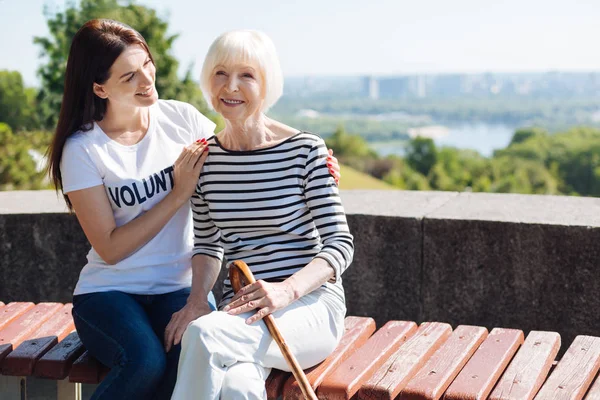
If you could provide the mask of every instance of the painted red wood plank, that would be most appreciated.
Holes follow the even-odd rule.
[[[324,379],[349,358],[367,342],[375,330],[376,327],[375,322],[372,318],[360,317],[347,317],[345,321],[345,332],[339,344],[331,355],[327,359],[317,366],[306,371],[307,378],[314,390],[320,386]],[[284,400],[304,400],[299,386],[295,378],[292,375],[287,381],[283,390],[283,396]]]
[[[22,343],[2,361],[1,367],[3,375],[21,376],[32,376],[35,363],[47,352],[59,342],[63,340],[67,335],[75,330],[73,319],[71,314],[72,304],[66,304],[55,314],[34,332],[30,336],[30,338]]]
[[[436,400],[440,398],[456,376],[488,335],[487,329],[482,327],[461,325],[457,327],[451,336],[437,352],[429,359],[425,365],[408,383],[398,397],[402,400]]]
[[[35,364],[34,371],[34,375],[38,377],[47,378],[58,380],[63,380],[68,376],[72,365],[83,353],[85,349],[76,332],[72,332],[62,341],[47,353]]]
[[[600,375],[598,375],[594,382],[592,386],[586,395],[584,399],[587,400],[600,400]]]
[[[108,372],[110,370],[103,365],[88,353],[86,350],[73,364],[69,376],[69,381],[72,382],[94,384],[99,384]]]
[[[531,400],[539,390],[546,378],[549,372],[555,358],[559,351],[561,342],[559,334],[555,332],[531,331],[525,341],[504,373],[489,397],[490,400]]]
[[[275,400],[280,399],[283,391],[284,386],[286,382],[290,377],[292,373],[283,371],[277,369],[273,369],[265,383],[267,394],[267,400]]]
[[[12,322],[27,311],[34,307],[34,303],[28,302],[13,302],[0,309],[0,330]]]
[[[600,337],[586,336],[577,336],[558,364],[544,384],[534,399],[579,400],[582,399],[600,368]]]
[[[519,347],[524,341],[524,336],[522,330],[494,328],[449,387],[444,395],[444,400],[485,400],[517,351]]]
[[[372,318],[366,317],[347,316],[344,321],[345,327],[345,332],[340,344],[327,359],[316,367],[305,371],[308,375],[308,378],[312,383],[311,378],[317,381],[320,377],[322,373],[328,373],[337,359],[346,357],[346,350],[355,351],[351,344],[353,340],[358,344],[362,344],[376,329],[375,322]],[[282,396],[286,383],[289,382],[288,389],[295,390],[289,395],[293,395],[296,390],[300,390],[291,373],[277,370],[273,370],[266,382],[267,396],[268,400],[275,400]],[[345,343],[350,345],[343,345]]]
[[[347,400],[353,397],[361,387],[388,358],[393,353],[411,336],[417,331],[417,326],[414,322],[398,321],[390,321],[381,328],[357,351],[325,379],[318,389],[319,397],[334,400]]]
[[[46,321],[50,318],[64,306],[59,303],[40,303],[35,306],[14,320],[0,331],[0,362],[15,348],[25,340]]]
[[[358,393],[359,399],[369,400],[384,399],[390,400],[395,399],[408,382],[422,367],[427,361],[443,344],[451,336],[452,328],[448,323],[426,322],[421,325],[416,333],[410,338],[394,353],[385,362],[362,387]]]

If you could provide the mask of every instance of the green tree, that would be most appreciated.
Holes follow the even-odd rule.
[[[208,111],[198,86],[191,78],[191,66],[184,79],[179,79],[177,75],[179,64],[171,53],[172,46],[178,35],[167,35],[168,23],[160,18],[153,9],[137,4],[131,0],[123,4],[116,0],[82,0],[78,2],[72,1],[63,12],[53,13],[45,10],[50,35],[46,37],[35,37],[34,42],[40,46],[45,62],[38,70],[42,87],[38,95],[38,99],[41,106],[40,112],[43,126],[51,129],[56,125],[64,88],[64,74],[71,42],[78,29],[87,21],[96,18],[105,18],[114,19],[131,26],[142,34],[147,42],[156,62],[157,72],[156,88],[162,98],[189,101],[203,113]]]
[[[377,153],[371,149],[365,139],[363,139],[360,135],[348,134],[343,125],[338,125],[337,129],[334,132],[326,141],[327,147],[333,149],[337,157],[341,159],[358,158],[377,158]]]
[[[534,137],[543,137],[547,136],[547,132],[545,129],[537,127],[533,127],[531,128],[523,128],[516,130],[510,142],[509,146],[516,144],[522,143]]]
[[[445,169],[443,164],[437,162],[430,170],[427,178],[432,189],[438,190],[447,191],[461,190],[460,186],[455,183],[455,182]]]
[[[406,151],[406,159],[410,167],[423,175],[427,176],[432,168],[437,162],[438,154],[434,141],[430,138],[420,137],[416,137],[409,141]]]
[[[395,157],[390,157],[394,160],[394,164],[391,170],[383,176],[383,180],[399,189],[412,190],[430,190],[431,188],[426,177],[413,169],[403,160]]]
[[[26,129],[32,129],[36,127],[35,112],[35,89],[25,87],[20,72],[14,71],[0,70],[0,122],[6,123],[15,131]]]
[[[35,189],[40,189],[46,186],[44,169],[40,162],[43,152],[39,151],[39,147],[47,147],[47,142],[45,141],[48,136],[42,132],[31,133],[27,132],[17,135],[13,133],[10,127],[4,123],[0,123],[0,190]]]
[[[580,127],[572,129],[566,132],[557,134],[550,137],[548,154],[546,162],[547,165],[556,166],[556,172],[561,180],[560,191],[566,194],[592,196],[600,196],[600,184],[596,170],[600,165],[600,130]]]
[[[328,137],[325,141],[328,148],[333,150],[340,163],[345,164],[359,171],[373,175],[371,169],[373,162],[377,160],[378,156],[376,152],[370,148],[368,144],[361,136],[347,133],[343,125],[339,124],[333,134]]]
[[[548,169],[542,164],[538,162],[510,157],[497,158],[492,161],[493,179],[490,187],[490,191],[504,193],[541,194],[558,194],[558,183],[556,179]]]

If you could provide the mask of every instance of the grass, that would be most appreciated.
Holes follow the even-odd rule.
[[[339,188],[343,190],[356,189],[386,190],[393,190],[397,188],[367,174],[358,171],[345,165],[341,165],[341,176]]]

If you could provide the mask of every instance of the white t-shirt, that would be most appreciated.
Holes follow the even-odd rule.
[[[122,145],[109,138],[96,123],[90,131],[76,133],[69,137],[64,147],[60,168],[62,176],[64,193],[104,184],[117,226],[121,226],[146,212],[163,199],[173,189],[173,165],[184,147],[201,138],[207,138],[214,134],[215,124],[196,110],[193,106],[183,102],[160,100],[150,107],[150,119],[148,131],[140,142],[131,146]],[[137,294],[161,294],[191,286],[191,260],[193,244],[193,235],[190,205],[187,201],[154,238],[131,255],[114,265],[106,264],[92,247],[87,256],[88,262],[81,271],[74,294],[116,290]]]

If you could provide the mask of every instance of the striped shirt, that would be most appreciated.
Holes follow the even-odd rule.
[[[300,132],[278,144],[267,148],[249,151],[231,151],[223,148],[215,136],[209,139],[210,151],[200,176],[196,191],[191,200],[192,206],[195,242],[193,253],[206,255],[222,260],[224,255],[228,262],[242,260],[248,264],[256,279],[271,282],[281,282],[305,266],[316,257],[326,260],[335,269],[335,278],[323,285],[344,300],[341,276],[353,259],[353,238],[349,231],[337,187],[326,165],[327,151],[324,141],[315,134]],[[228,279],[224,283],[222,305],[228,302],[234,294]]]

